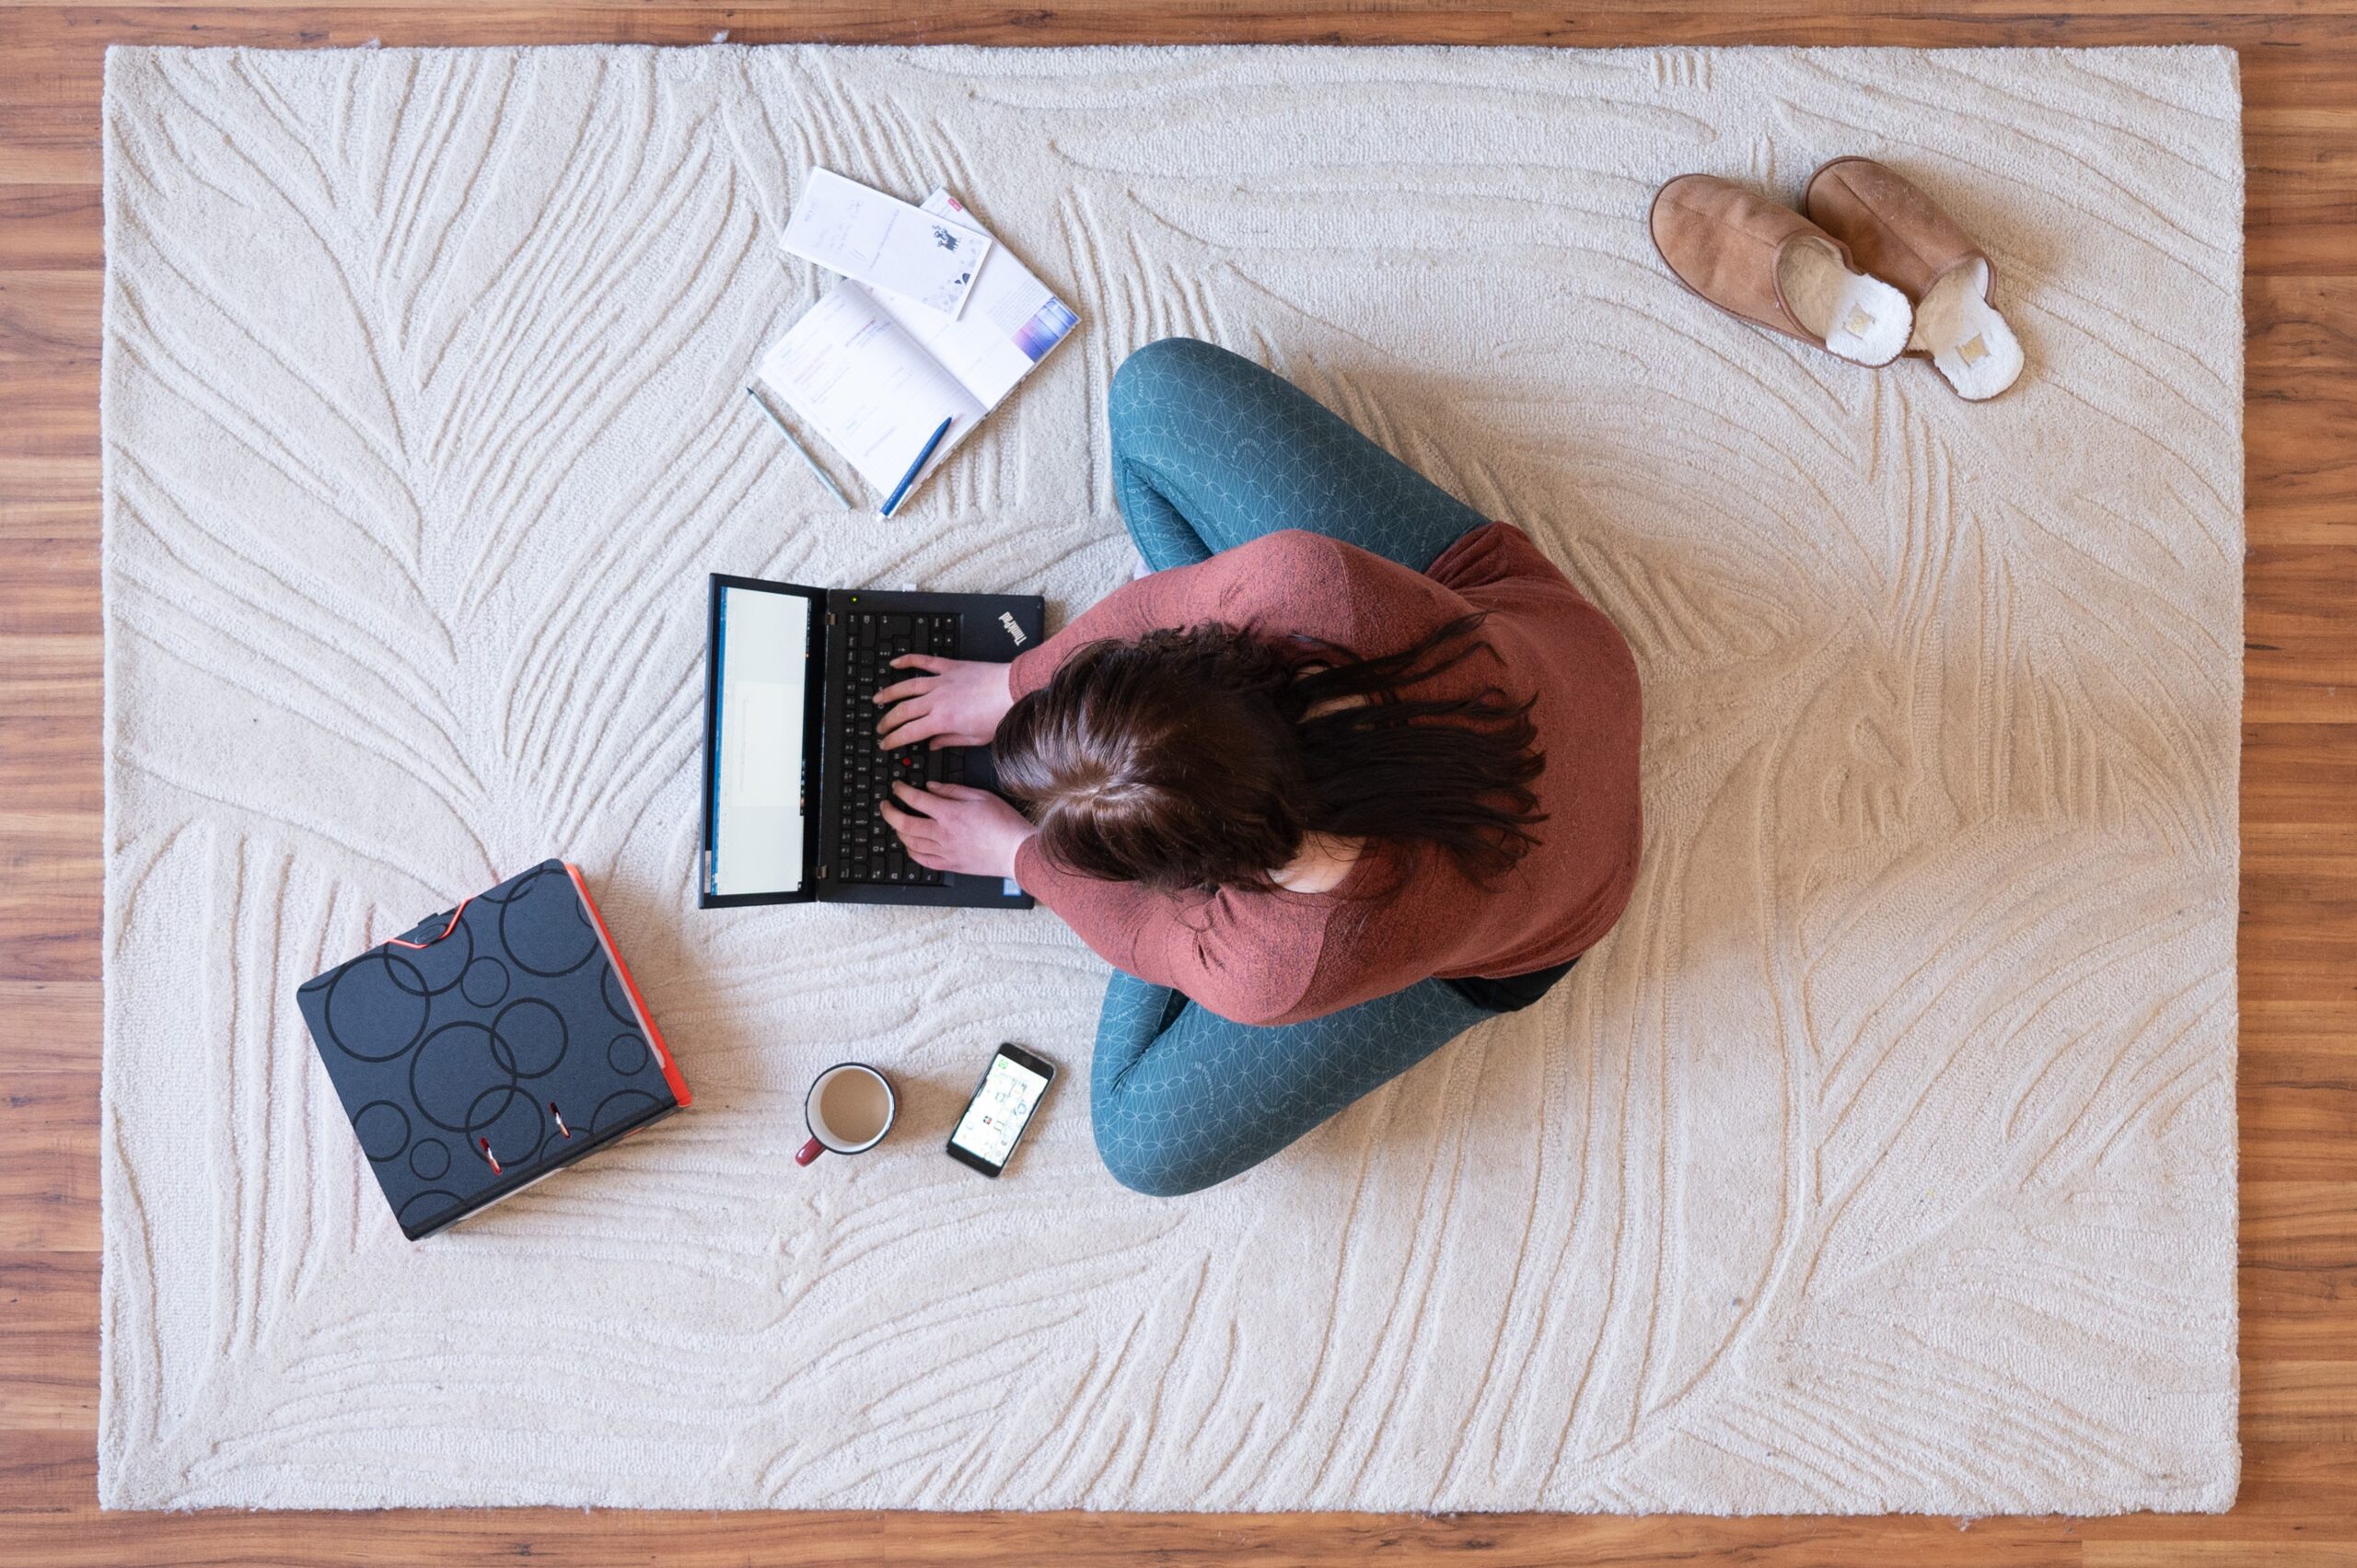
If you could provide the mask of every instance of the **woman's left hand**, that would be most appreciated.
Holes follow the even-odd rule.
[[[911,857],[925,867],[952,873],[1013,878],[1017,849],[1036,830],[1032,824],[1002,798],[987,791],[958,784],[935,784],[922,789],[904,782],[893,785],[900,807],[888,800],[879,807],[884,819],[900,836]]]

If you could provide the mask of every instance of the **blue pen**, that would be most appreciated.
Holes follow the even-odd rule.
[[[911,486],[947,434],[955,416],[945,418],[922,448],[915,460],[903,478],[879,510],[879,516],[889,518],[906,495]]]

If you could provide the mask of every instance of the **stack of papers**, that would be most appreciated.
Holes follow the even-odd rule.
[[[813,169],[781,242],[786,250],[844,275],[763,354],[758,379],[852,466],[882,501],[911,491],[937,468],[1038,363],[1077,327],[1078,317],[944,189],[917,208],[822,169]],[[911,474],[945,420],[948,432]]]

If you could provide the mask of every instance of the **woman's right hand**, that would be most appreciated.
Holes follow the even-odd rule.
[[[891,750],[926,741],[934,748],[987,745],[1013,703],[1010,665],[908,654],[891,660],[893,668],[923,671],[917,676],[877,691],[873,701],[887,709],[878,723],[881,748]]]

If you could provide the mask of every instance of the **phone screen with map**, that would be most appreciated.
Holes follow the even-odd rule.
[[[1002,1044],[987,1067],[947,1143],[949,1156],[993,1179],[1001,1175],[1056,1072],[1051,1063],[1011,1044]]]

